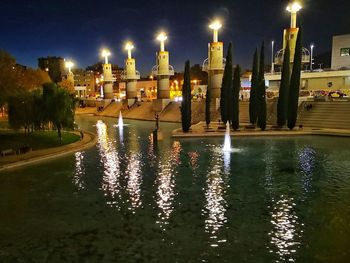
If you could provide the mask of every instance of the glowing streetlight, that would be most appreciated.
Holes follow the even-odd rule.
[[[310,71],[314,70],[313,69],[313,50],[315,46],[312,44],[311,43],[310,49],[311,47],[310,60]]]
[[[101,54],[103,58],[104,56],[105,60],[105,64],[108,64],[108,58],[111,54],[109,50],[105,49],[103,49]]]
[[[129,51],[128,52],[128,59],[131,59],[132,58],[131,53],[131,51],[134,47],[132,43],[131,42],[127,42],[125,46],[125,50]]]
[[[160,41],[160,51],[164,51],[165,50],[164,45],[165,40],[167,40],[167,35],[163,32],[162,32],[157,36],[157,40]]]
[[[66,61],[65,64],[66,69],[67,68],[69,73],[71,73],[71,70],[74,65],[75,64],[71,61]]]
[[[301,10],[302,7],[300,3],[298,2],[292,2],[294,3],[290,3],[287,7],[286,10],[291,13],[291,28],[296,28],[297,12]]]
[[[221,25],[220,21],[217,20],[215,21],[211,24],[210,23],[209,28],[213,30],[213,42],[218,42],[218,32],[221,27],[222,27],[222,23]]]

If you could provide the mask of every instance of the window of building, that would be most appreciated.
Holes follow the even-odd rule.
[[[341,48],[340,51],[340,56],[350,56],[350,47],[346,48]]]

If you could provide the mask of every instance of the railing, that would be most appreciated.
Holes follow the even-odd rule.
[[[130,75],[129,73],[129,76],[125,70],[121,73],[121,79],[124,80],[136,80],[140,79],[140,75],[139,71],[135,71],[135,75]]]
[[[274,61],[276,65],[281,65],[283,64],[284,50],[285,49],[282,49],[278,51],[275,56]],[[309,50],[303,47],[302,50],[302,63],[310,63],[310,54]]]
[[[170,76],[174,75],[174,70],[173,66],[170,65],[169,64],[167,72],[165,69],[165,73],[162,69],[160,72],[159,67],[159,65],[155,65],[152,69],[152,75],[157,76]]]
[[[216,67],[212,65],[209,65],[209,59],[207,59],[209,58],[205,59],[202,65],[202,70],[206,72],[208,72],[210,70],[223,70],[226,64],[226,60],[224,57],[222,60],[222,66],[220,67]],[[221,64],[219,63],[213,63],[214,65],[217,64]]]

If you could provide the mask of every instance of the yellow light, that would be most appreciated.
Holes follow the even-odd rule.
[[[66,61],[65,63],[65,67],[69,69],[71,69],[74,65],[75,64],[71,61]]]
[[[167,39],[167,35],[163,32],[162,32],[157,36],[157,40],[163,42]]]
[[[220,21],[217,20],[215,21],[211,24],[210,23],[209,28],[213,29],[214,30],[218,30],[222,27],[222,23],[221,25]]]
[[[132,43],[133,42],[127,42],[125,46],[125,50],[132,50],[134,47]]]
[[[101,54],[103,57],[107,57],[111,55],[110,51],[106,49],[103,49]]]
[[[290,4],[289,4],[286,9],[288,11],[292,13],[295,13],[299,11],[302,7],[299,2],[294,2]]]

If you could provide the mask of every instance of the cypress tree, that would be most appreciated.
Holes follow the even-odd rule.
[[[182,89],[182,95],[183,99],[181,105],[181,106],[182,128],[184,132],[188,132],[190,128],[191,124],[191,91],[190,66],[190,62],[188,59],[185,64],[184,77],[184,81]]]
[[[281,81],[280,85],[278,102],[277,107],[277,125],[281,127],[283,127],[286,123],[287,119],[288,107],[289,87],[290,81],[290,56],[289,41],[287,41],[287,44],[284,53],[283,63],[282,70]]]
[[[251,83],[251,87],[249,103],[249,111],[250,123],[254,125],[256,124],[257,118],[257,111],[258,113],[257,106],[257,95],[258,73],[259,69],[258,62],[259,64],[258,57],[258,52],[256,48],[254,55],[252,72]]]
[[[301,71],[302,55],[302,28],[300,28],[297,36],[293,66],[293,67],[290,84],[289,98],[288,109],[288,118],[287,125],[289,129],[293,129],[295,126],[297,118],[298,104],[300,84]]]
[[[230,121],[230,117],[231,113],[230,110],[231,102],[230,98],[232,87],[233,72],[232,55],[232,44],[230,41],[228,48],[225,67],[223,77],[221,89],[221,95],[220,106],[221,118],[224,124],[228,121]]]
[[[206,93],[205,110],[205,118],[207,126],[208,129],[211,121],[210,110],[210,105],[211,95],[209,83],[210,83],[210,76],[209,79]]]
[[[232,94],[232,111],[231,118],[232,128],[235,130],[239,129],[239,93],[241,88],[240,73],[240,69],[239,65],[237,65],[234,71],[233,83]]]
[[[258,127],[259,127],[263,130],[265,130],[266,126],[266,91],[265,87],[264,70],[265,66],[264,62],[265,58],[264,49],[264,42],[262,42],[262,44],[260,54],[260,60],[258,80],[257,98],[258,112],[258,118],[257,123],[258,121]]]

